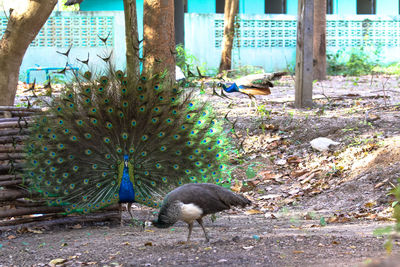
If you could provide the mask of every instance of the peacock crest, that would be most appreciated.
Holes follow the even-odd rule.
[[[27,145],[27,160],[23,177],[31,182],[31,189],[40,192],[48,201],[48,205],[63,205],[67,212],[90,212],[118,202],[136,202],[155,207],[159,207],[159,200],[171,189],[186,183],[211,182],[219,184],[223,181],[227,158],[227,141],[221,124],[216,118],[208,104],[194,99],[194,94],[178,87],[176,83],[165,80],[164,73],[149,76],[132,77],[121,71],[114,71],[110,66],[105,73],[98,75],[88,72],[81,74],[75,74],[74,82],[66,87],[64,92],[43,104],[48,108],[40,114],[30,129],[31,133]]]

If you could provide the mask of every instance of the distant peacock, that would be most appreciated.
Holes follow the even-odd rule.
[[[32,190],[40,192],[51,206],[64,206],[66,212],[91,212],[115,203],[131,203],[136,202],[153,207],[158,207],[165,193],[182,184],[210,182],[218,184],[222,183],[223,172],[226,167],[227,153],[227,141],[221,126],[207,103],[195,100],[192,94],[179,88],[175,83],[166,81],[163,73],[150,76],[132,77],[121,71],[114,71],[110,66],[104,74],[96,75],[91,73],[77,74],[74,83],[66,87],[65,92],[45,103],[47,110],[40,114],[30,130],[31,134],[27,144],[27,159],[24,177],[30,181]]]

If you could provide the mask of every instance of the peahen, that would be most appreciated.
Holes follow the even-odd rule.
[[[225,84],[220,82],[218,85],[223,88],[224,91],[228,93],[238,92],[242,93],[246,95],[250,98],[255,98],[255,95],[267,95],[271,94],[270,88],[274,87],[272,81],[280,79],[282,76],[287,74],[287,72],[277,72],[269,74],[268,73],[248,75],[236,80],[233,82]]]
[[[187,183],[208,182],[221,183],[227,157],[227,141],[220,123],[216,120],[209,104],[194,100],[193,93],[181,90],[176,83],[165,81],[163,72],[147,77],[128,77],[123,71],[115,71],[110,67],[101,75],[95,75],[90,72],[76,75],[74,83],[67,86],[66,91],[44,103],[47,109],[40,114],[30,130],[31,134],[27,144],[27,158],[24,176],[29,182],[30,188],[41,193],[51,206],[64,206],[66,213],[77,212],[88,213],[116,203],[130,203],[136,202],[156,208],[166,193],[177,186]],[[129,204],[128,211],[132,217]]]
[[[206,215],[229,209],[233,206],[240,206],[244,207],[251,204],[251,201],[242,196],[232,192],[224,187],[208,183],[201,183],[197,184],[187,184],[179,187],[168,193],[163,202],[157,219],[152,222],[153,225],[159,228],[168,228],[180,220],[185,221],[188,225],[189,231],[187,241],[189,243],[193,226],[193,222],[196,220],[202,228],[207,242],[209,242],[209,238],[204,227],[202,219]]]

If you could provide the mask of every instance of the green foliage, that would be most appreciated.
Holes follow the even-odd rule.
[[[178,44],[176,47],[176,65],[179,66],[186,76],[187,78],[189,72],[194,73],[192,74],[198,75],[197,68],[200,70],[202,75],[203,75],[208,72],[207,68],[205,64],[200,64],[199,61],[194,55],[184,48],[182,44]]]
[[[356,76],[370,74],[379,63],[379,57],[381,53],[380,47],[373,49],[369,47],[363,47],[359,48],[353,48],[347,52],[343,49],[339,49],[336,53],[327,53],[327,62],[328,68],[327,70],[329,75],[343,75]]]

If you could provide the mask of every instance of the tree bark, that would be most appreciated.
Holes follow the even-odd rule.
[[[313,59],[314,57],[313,66],[313,80],[326,80],[326,0],[314,0],[314,28],[313,51]]]
[[[231,57],[233,44],[234,36],[235,31],[234,26],[235,17],[238,12],[238,8],[239,0],[226,0],[224,10],[224,31],[222,47],[221,61],[220,63],[219,70],[220,74],[223,70],[227,70],[231,69]]]
[[[136,6],[136,0],[123,0],[124,5],[125,23],[126,45],[127,72],[128,76],[138,77],[140,74],[139,48],[138,29],[137,17]]]
[[[168,79],[175,80],[175,41],[174,18],[174,0],[144,0],[144,15],[143,19],[144,29],[144,72],[147,74],[153,74],[168,71],[166,78]]]
[[[0,99],[0,105],[13,105],[17,87],[20,67],[24,55],[29,45],[34,39],[48,18],[57,3],[57,0],[30,0],[25,8],[23,7],[13,10],[10,15],[6,30],[0,42],[0,95],[2,96]]]

